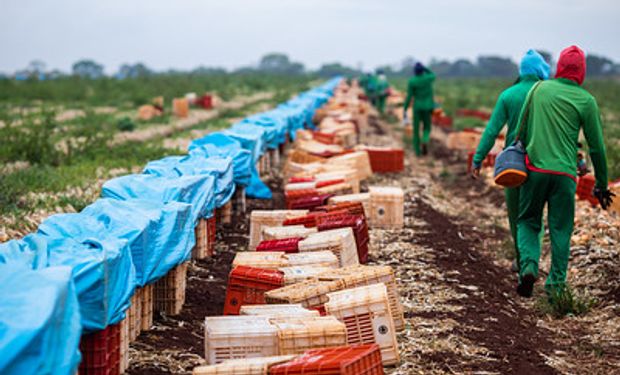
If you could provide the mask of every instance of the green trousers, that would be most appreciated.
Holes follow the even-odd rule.
[[[413,110],[413,144],[414,150],[417,156],[421,155],[421,143],[428,144],[430,140],[432,110]],[[423,129],[422,142],[420,142],[420,125],[421,121],[423,124]]]
[[[546,204],[548,211],[548,224],[551,242],[551,268],[544,288],[549,292],[562,288],[566,282],[566,275],[570,251],[571,236],[573,231],[574,219],[576,182],[567,176],[530,172],[527,181],[520,187],[518,224],[517,229],[518,246],[520,257],[520,278],[529,273],[538,278],[539,261],[541,253],[541,236],[543,211]]]
[[[379,97],[378,95],[376,102],[376,106],[380,114],[384,114],[385,110],[386,101],[387,97],[382,95],[380,95]]]
[[[517,234],[517,227],[519,211],[519,202],[520,188],[508,188],[504,189],[510,229],[513,240],[515,251],[515,258],[518,265],[520,260]]]

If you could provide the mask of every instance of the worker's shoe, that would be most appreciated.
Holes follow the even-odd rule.
[[[532,296],[533,288],[536,278],[533,274],[525,274],[521,279],[519,283],[517,288],[517,292],[520,296],[528,298]]]
[[[421,153],[424,157],[425,156],[428,154],[428,148],[426,144],[422,144],[421,147]]]

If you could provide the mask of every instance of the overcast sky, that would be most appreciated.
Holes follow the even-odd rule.
[[[463,57],[472,59],[481,54],[496,54],[517,59],[529,47],[547,49],[555,55],[566,45],[578,44],[588,52],[606,55],[620,62],[620,0],[431,0],[427,1],[401,0],[150,0],[0,0],[0,71],[9,72],[25,67],[32,59],[42,59],[49,67],[69,71],[72,63],[81,58],[91,58],[104,64],[108,73],[114,72],[123,63],[143,62],[157,70],[172,68],[188,69],[201,65],[234,68],[256,63],[263,54],[273,51],[285,52],[293,59],[313,69],[325,62],[337,61],[369,69],[381,64],[394,64],[409,55],[426,62],[433,57],[453,59]]]

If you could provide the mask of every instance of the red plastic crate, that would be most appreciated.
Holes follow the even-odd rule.
[[[300,183],[311,182],[315,181],[315,178],[313,177],[291,177],[290,179],[289,177],[288,183]]]
[[[318,181],[315,185],[316,189],[337,184],[343,183],[346,181],[343,179],[331,179],[333,180],[328,180]]]
[[[369,232],[367,223],[365,217],[361,215],[341,214],[342,215],[322,216],[317,219],[318,230],[321,231],[348,227],[352,228],[355,238],[359,262],[362,264],[366,264],[368,260],[368,256]]]
[[[302,197],[287,201],[287,209],[306,209],[311,210],[319,206],[325,205],[330,197],[331,198],[335,194],[321,194],[319,195]]]
[[[404,149],[377,149],[369,148],[365,150],[369,156],[372,171],[377,173],[400,172],[404,170]]]
[[[355,215],[361,215],[366,216],[363,204],[360,202],[340,202],[338,203],[334,203],[324,206],[315,207],[315,211],[320,211],[334,213],[340,212],[341,213],[346,212]]]
[[[272,240],[265,240],[260,242],[256,249],[259,252],[264,251],[271,252],[275,251],[279,251],[287,253],[298,253],[298,243],[304,238],[286,238],[288,239]]]
[[[379,375],[383,375],[384,373],[379,346],[375,344],[365,345],[345,346],[322,349],[309,350],[302,355],[286,363],[272,366],[269,371],[270,375]]]
[[[286,219],[283,223],[283,226],[299,225],[303,225],[307,228],[316,227],[316,216],[318,216],[314,213],[290,219]]]
[[[496,154],[494,153],[489,153],[483,161],[482,164],[483,167],[494,167],[496,158]],[[471,173],[472,169],[473,158],[475,155],[475,151],[474,153],[473,151],[468,153],[467,169],[468,173]]]
[[[470,109],[458,109],[457,112],[457,116],[464,117],[473,117],[478,118],[485,121],[489,120],[491,116],[490,112],[483,111]]]
[[[576,193],[579,200],[587,200],[592,206],[596,206],[598,204],[598,200],[594,197],[593,192],[595,185],[596,181],[594,176],[588,174],[581,177],[579,177],[577,185]]]
[[[201,107],[205,109],[209,109],[213,108],[213,99],[211,95],[204,95],[196,99],[196,105]]]
[[[215,254],[216,232],[217,223],[215,215],[209,219],[207,219],[207,236],[208,240],[207,245],[207,252],[208,256],[212,256]]]
[[[102,331],[82,335],[79,347],[82,354],[82,360],[79,366],[79,373],[85,375],[116,375],[120,374],[120,324],[117,324],[108,326]]]
[[[255,304],[265,304],[264,292],[284,286],[284,275],[282,271],[243,266],[237,266],[230,272],[229,277],[223,315],[238,315],[241,306]]]
[[[336,142],[336,135],[327,133],[319,132],[318,131],[312,133],[313,139],[321,143],[328,144],[335,144]]]

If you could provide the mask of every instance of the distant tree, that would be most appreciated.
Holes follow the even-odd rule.
[[[516,76],[518,73],[518,66],[509,58],[505,58],[497,56],[480,56],[477,61],[481,74],[486,76],[503,77],[507,77]]]
[[[278,53],[271,53],[262,57],[259,63],[258,70],[269,73],[282,74],[292,74],[290,75],[303,74],[304,72],[304,67],[302,63],[296,62],[291,62],[286,54]]]
[[[614,73],[614,62],[608,58],[601,56],[591,54],[586,57],[587,75],[590,76],[600,76],[609,75]]]
[[[452,75],[452,65],[449,61],[445,60],[437,60],[434,57],[428,65],[431,70],[436,74],[443,77],[448,77]]]
[[[141,63],[134,64],[123,64],[119,69],[115,77],[119,79],[136,78],[146,77],[152,75],[153,71],[148,68],[145,64]]]
[[[27,68],[28,71],[34,76],[39,76],[45,74],[46,64],[44,61],[40,60],[37,59],[30,62]]]
[[[322,77],[332,77],[338,75],[349,77],[359,76],[363,73],[356,69],[342,65],[341,63],[329,63],[327,64],[323,64],[316,72],[316,74]]]
[[[81,78],[94,79],[100,78],[104,76],[104,69],[103,65],[99,64],[93,60],[87,59],[82,60],[78,61],[72,65],[72,74]]]
[[[200,75],[219,75],[226,74],[227,72],[225,68],[217,67],[209,67],[201,66],[196,68],[190,73]]]
[[[451,73],[452,76],[463,77],[474,76],[478,75],[478,67],[470,61],[466,59],[459,59],[452,64]]]

